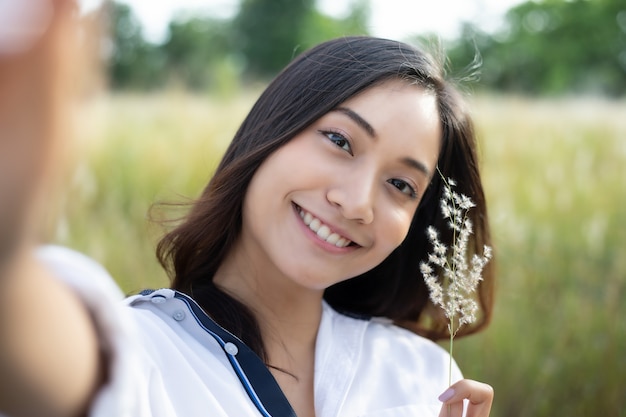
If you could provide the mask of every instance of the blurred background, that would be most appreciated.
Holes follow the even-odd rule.
[[[322,40],[350,34],[368,34],[419,43],[448,56],[448,73],[467,94],[479,133],[483,171],[491,217],[498,268],[497,303],[493,322],[487,332],[457,341],[454,355],[467,377],[491,383],[497,391],[492,416],[626,416],[626,2],[622,0],[467,1],[369,0],[185,0],[150,2],[108,2],[103,11],[88,13],[87,18],[108,23],[98,47],[104,63],[103,83],[78,108],[76,163],[67,171],[68,186],[50,211],[48,239],[77,249],[104,263],[126,293],[169,285],[156,261],[153,248],[168,224],[162,221],[181,217],[186,207],[179,204],[191,201],[203,188],[238,126],[268,80],[297,54]]]

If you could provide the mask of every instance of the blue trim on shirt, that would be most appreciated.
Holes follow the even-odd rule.
[[[220,326],[210,318],[194,300],[185,294],[175,291],[175,298],[184,302],[188,307],[199,326],[215,339],[224,351],[241,383],[254,405],[264,417],[296,417],[295,413],[277,382],[261,359],[246,345],[238,338]],[[224,350],[227,343],[233,343],[237,348],[237,353],[233,355]],[[140,295],[148,296],[154,291],[148,290],[143,290]]]

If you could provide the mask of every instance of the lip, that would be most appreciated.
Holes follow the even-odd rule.
[[[361,246],[352,239],[349,234],[329,223],[316,215],[313,214],[295,203],[292,203],[293,208],[299,224],[303,229],[304,233],[319,247],[329,252],[334,253],[342,254],[353,251],[361,247]],[[322,239],[306,225],[301,217],[300,212],[302,210],[309,213],[320,220],[325,225],[331,229],[331,231],[338,234],[344,238],[350,240],[351,243],[347,246],[341,248]]]

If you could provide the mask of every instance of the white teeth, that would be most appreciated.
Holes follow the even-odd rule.
[[[321,239],[325,240],[331,235],[330,228],[326,227],[328,226],[323,225],[317,230],[317,234]]]
[[[326,238],[326,241],[331,244],[336,245],[339,240],[340,240],[340,236],[338,234],[334,233],[331,234],[331,235]]]
[[[321,224],[321,222],[319,219],[315,218],[314,218],[309,225],[308,225],[310,229],[317,233],[320,228]]]
[[[348,246],[351,242],[351,241],[342,237],[336,233],[331,233],[331,229],[327,226],[322,224],[320,220],[312,216],[311,214],[300,209],[299,212],[300,216],[303,220],[303,221],[310,229],[316,233],[319,238],[331,244],[341,248]]]
[[[334,245],[341,248],[346,247],[351,243],[351,241],[344,238],[342,238],[338,240]]]

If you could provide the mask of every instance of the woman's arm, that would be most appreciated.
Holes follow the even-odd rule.
[[[0,16],[0,158],[0,413],[13,417],[26,416],[84,416],[91,398],[99,384],[103,381],[97,335],[88,311],[70,288],[57,280],[35,259],[34,250],[38,219],[44,204],[38,204],[49,185],[46,181],[57,162],[55,158],[57,143],[64,135],[59,129],[65,122],[63,109],[66,102],[67,89],[76,66],[71,57],[75,36],[79,33],[76,26],[76,6],[73,0],[44,0],[36,2],[11,2]]]
[[[84,416],[94,392],[102,382],[101,361],[95,329],[88,312],[81,302],[66,285],[52,278],[46,270],[37,263],[32,254],[24,253],[7,269],[1,272],[0,287],[0,383],[0,412],[12,417],[29,416]]]

